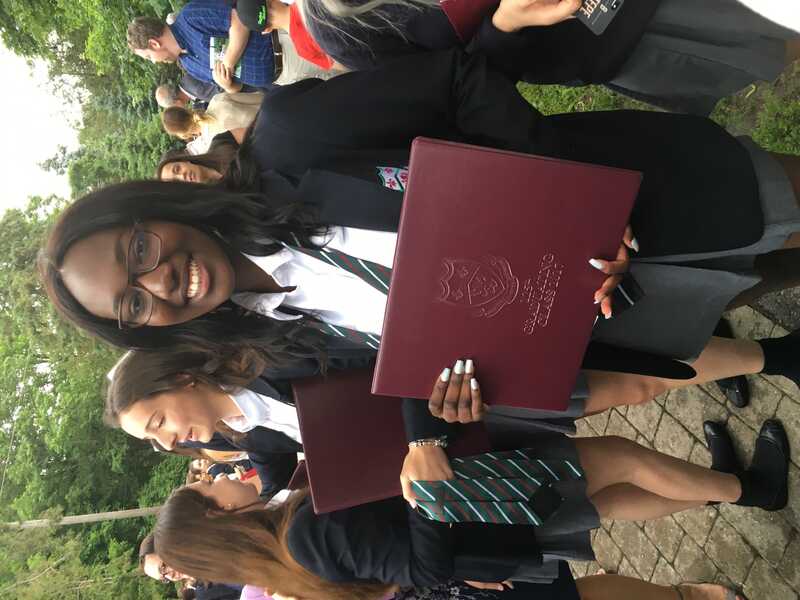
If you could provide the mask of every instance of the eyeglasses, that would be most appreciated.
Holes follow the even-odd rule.
[[[151,232],[139,229],[135,223],[126,256],[126,267],[128,278],[128,283],[118,308],[118,325],[120,329],[141,327],[148,323],[152,314],[154,300],[152,294],[147,290],[132,284],[136,277],[150,272],[156,269],[159,263],[162,241],[159,236]]]

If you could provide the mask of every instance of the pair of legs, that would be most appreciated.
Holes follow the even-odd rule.
[[[587,380],[590,393],[585,406],[585,414],[589,415],[604,411],[615,406],[643,404],[670,390],[717,380],[734,376],[761,372],[764,366],[764,357],[761,346],[756,341],[712,337],[706,347],[692,366],[697,373],[694,378],[687,380],[677,380],[641,375],[602,371],[586,371]]]
[[[726,600],[727,590],[722,586],[711,584],[688,584],[679,586],[677,590],[674,586],[663,586],[632,578],[616,575],[594,575],[577,579],[576,584],[581,600],[639,600],[643,599],[654,600]]]
[[[698,358],[692,365],[698,373],[692,380],[675,380],[637,375],[596,371],[587,371],[590,394],[585,406],[585,414],[590,415],[615,406],[644,403],[672,389],[741,375],[758,373],[764,368],[764,358],[760,345],[753,341],[712,338]],[[763,294],[800,285],[800,233],[795,233],[788,238],[781,249],[756,257],[755,268],[762,278],[761,282],[736,297],[727,308],[734,308],[748,304]],[[773,158],[782,166],[793,188],[795,197],[800,207],[800,157],[782,154],[772,153]],[[795,58],[800,57],[800,42],[794,40],[791,47],[797,54]]]
[[[710,501],[721,502],[736,502],[740,498],[742,490],[739,478],[732,474],[715,471],[651,450],[625,438],[614,436],[592,438],[578,438],[574,440],[587,483],[587,494],[597,510],[601,518],[638,521],[653,519],[703,505]]]

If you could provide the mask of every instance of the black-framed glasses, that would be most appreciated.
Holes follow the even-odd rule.
[[[117,315],[119,329],[141,327],[148,323],[152,314],[154,299],[149,291],[133,284],[136,277],[150,272],[156,269],[159,263],[162,241],[159,236],[147,230],[139,229],[138,224],[134,224],[133,230],[126,255],[126,267],[128,279],[128,283],[119,304]]]

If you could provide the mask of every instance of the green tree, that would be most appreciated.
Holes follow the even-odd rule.
[[[44,295],[34,267],[38,251],[46,231],[65,202],[55,197],[32,199],[26,210],[8,210],[0,221],[0,361],[0,521],[33,519],[50,510],[76,514],[135,507],[140,499],[148,505],[162,502],[173,488],[182,483],[187,463],[186,458],[157,455],[148,445],[102,425],[102,389],[107,372],[121,353],[99,343],[62,321]],[[152,520],[139,519],[108,522],[74,528],[69,533],[70,560],[57,565],[59,576],[74,582],[95,580],[108,583],[110,577],[120,577],[133,549],[152,526]],[[39,565],[36,553],[26,558],[27,574],[34,574],[51,565],[52,553]],[[0,574],[0,589],[19,579]],[[92,597],[81,587],[81,598]],[[122,594],[124,598],[152,597]],[[22,597],[64,597],[43,595]]]

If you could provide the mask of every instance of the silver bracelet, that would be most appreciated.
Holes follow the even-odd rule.
[[[426,446],[431,447],[436,447],[447,448],[447,436],[441,436],[443,437],[429,438],[416,440],[412,441],[408,444],[410,448],[415,447],[422,447]]]

